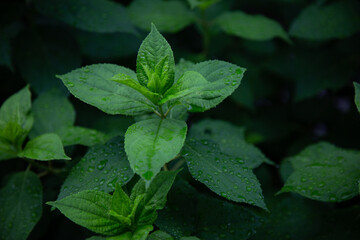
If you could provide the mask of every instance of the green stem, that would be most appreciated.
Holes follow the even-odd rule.
[[[162,105],[160,105],[159,108],[160,115],[161,119],[167,118],[166,117],[163,112]]]
[[[185,163],[185,158],[184,160],[183,158],[179,160],[171,169],[171,171],[174,171],[178,169]]]
[[[169,171],[167,163],[166,164],[165,163],[163,167],[164,171]]]
[[[59,169],[48,167],[39,163],[34,160],[25,158],[23,158],[24,160],[30,164],[30,165],[42,170],[44,170],[48,172],[56,174],[59,174],[64,171],[61,169]]]

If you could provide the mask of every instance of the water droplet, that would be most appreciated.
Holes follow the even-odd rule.
[[[108,161],[107,159],[100,161],[99,165],[97,167],[98,171],[99,170],[105,169],[104,168],[106,165]]]

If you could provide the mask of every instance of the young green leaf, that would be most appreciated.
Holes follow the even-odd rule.
[[[120,235],[111,237],[108,237],[107,240],[146,240],[149,233],[153,230],[153,226],[151,225],[145,225],[137,227],[134,232],[126,232]]]
[[[271,19],[261,15],[250,15],[240,11],[234,12],[226,12],[219,16],[215,21],[218,26],[226,33],[247,39],[251,40],[260,41],[265,41],[270,40],[276,37],[281,38],[287,42],[292,43],[286,32],[279,23]]]
[[[244,128],[241,128],[224,121],[218,120],[205,119],[193,125],[189,132],[189,137],[193,137],[199,139],[209,139],[215,142],[218,146],[221,152],[234,157],[240,162],[244,163],[244,167],[248,167],[252,169],[258,167],[261,163],[265,162],[269,164],[273,164],[257,147],[253,145],[246,142],[244,134]]]
[[[118,214],[126,217],[127,216],[131,213],[131,207],[132,204],[129,197],[122,189],[120,185],[121,184],[116,184],[115,192],[114,193],[112,197],[111,207],[111,211],[112,210]]]
[[[59,200],[71,194],[86,190],[97,190],[107,192],[114,191],[116,183],[120,184],[121,186],[127,183],[132,178],[134,174],[131,169],[124,150],[123,137],[117,137],[112,139],[103,145],[97,145],[89,149],[85,156],[72,168],[61,188],[58,198]]]
[[[118,220],[112,216],[108,214],[111,209],[111,195],[103,192],[91,190],[86,190],[66,197],[60,200],[46,203],[57,208],[68,218],[75,223],[87,228],[92,231],[100,234],[107,235],[115,235],[119,234],[124,230],[124,226],[120,224]]]
[[[355,95],[354,100],[358,110],[360,113],[360,84],[359,84],[355,82],[354,81]]]
[[[92,32],[108,33],[115,32],[123,32],[136,33],[136,31],[129,20],[125,9],[121,4],[107,0],[54,0],[50,1],[44,0],[35,0],[34,5],[39,12],[45,15],[56,19],[66,23],[76,28]]]
[[[143,114],[152,110],[152,105],[149,100],[137,91],[125,85],[121,85],[115,82],[110,80],[114,75],[121,73],[128,75],[134,79],[136,79],[136,75],[132,70],[112,64],[96,64],[88,66],[73,71],[64,75],[58,76],[64,83],[69,90],[74,96],[87,103],[96,107],[109,114],[113,114],[136,115]]]
[[[140,84],[144,86],[149,88],[152,92],[159,93],[163,93],[173,85],[174,79],[174,72],[175,66],[173,53],[170,46],[166,40],[158,31],[152,23],[151,31],[148,35],[144,40],[139,49],[137,57],[137,67],[136,65],[137,77]]]
[[[131,3],[128,9],[129,16],[135,25],[138,27],[148,31],[150,30],[150,23],[154,23],[160,31],[164,32],[175,33],[179,31],[192,23],[195,19],[194,14],[180,1],[174,1],[154,0],[150,1],[144,0],[136,0]]]
[[[141,179],[139,181],[134,187],[131,194],[130,198],[136,200],[140,196],[144,196],[139,203],[134,214],[134,219],[136,223],[140,225],[153,224],[157,217],[156,211],[164,208],[166,201],[166,197],[177,175],[178,171],[162,171],[157,175],[151,183],[147,190],[145,190],[145,181]]]
[[[337,1],[324,5],[320,5],[316,3],[313,4],[304,9],[291,25],[290,31],[290,35],[294,37],[312,40],[325,40],[333,38],[345,38],[354,34],[360,30],[360,14],[359,16],[360,4],[356,1],[349,0],[351,1]]]
[[[329,202],[341,202],[352,198],[358,195],[358,181],[360,178],[360,166],[359,164],[360,152],[351,150],[347,150],[339,148],[329,143],[321,142],[306,148],[296,156],[289,158],[294,169],[294,171],[288,178],[281,192],[294,192],[311,199]]]
[[[133,234],[132,239],[133,240],[146,240],[149,234],[153,229],[153,226],[151,225],[142,225],[144,226],[139,226],[135,231]]]
[[[181,98],[187,97],[191,97],[191,95],[195,95],[197,94],[209,83],[200,73],[192,71],[186,71],[180,78],[164,95],[162,99],[159,103],[159,104],[163,104],[169,101],[174,101]]]
[[[151,101],[152,103],[157,104],[159,98],[159,94],[151,92],[151,91],[142,85],[141,85],[136,81],[129,76],[121,73],[114,76],[113,76],[111,80],[123,84],[132,88],[139,92]]]
[[[151,183],[149,187],[146,191],[146,196],[145,194],[144,201],[145,205],[154,209],[157,210],[164,208],[166,201],[166,197],[179,171],[163,171],[158,174]]]
[[[195,179],[203,183],[213,191],[224,198],[237,202],[242,202],[257,206],[266,210],[267,210],[261,188],[260,184],[250,168],[246,167],[243,162],[239,161],[236,157],[230,156],[221,152],[218,146],[210,140],[201,140],[189,139],[186,143],[182,153],[187,162],[190,172]]]
[[[0,191],[0,239],[9,240],[25,240],[36,224],[40,220],[42,213],[42,186],[40,181],[36,174],[30,171],[26,171],[24,172],[19,172],[11,176],[7,183]]]
[[[21,90],[13,95],[5,101],[2,105],[0,109],[0,137],[5,141],[13,145],[17,152],[20,150],[22,144],[30,130],[33,124],[33,117],[29,114],[31,106],[31,94],[28,86],[27,86]]]
[[[62,159],[67,160],[71,160],[64,152],[63,146],[61,140],[58,135],[52,133],[48,133],[39,136],[29,141],[26,145],[23,151],[19,152],[19,157],[23,157],[31,159],[40,160],[42,161]]]
[[[138,122],[129,127],[125,135],[125,149],[132,169],[137,173],[148,183],[153,179],[160,170],[162,166],[176,156],[180,152],[185,140],[187,129],[186,123],[183,121],[172,119],[161,119],[152,119]]]
[[[189,107],[189,111],[196,112],[202,112],[214,107],[223,101],[227,97],[232,94],[235,89],[240,85],[245,69],[229,63],[223,61],[215,60],[211,60],[196,64],[188,69],[190,71],[194,71],[200,73],[209,83],[206,87],[202,88],[202,89],[198,94],[187,97],[186,96],[179,100],[182,103]]]

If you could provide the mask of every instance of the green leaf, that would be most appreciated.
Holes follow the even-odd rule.
[[[144,201],[145,205],[154,209],[159,210],[163,208],[164,208],[166,201],[166,197],[179,171],[162,171],[157,175],[151,183],[149,187],[146,191],[146,196],[145,194]]]
[[[138,81],[142,85],[149,88],[152,92],[163,93],[173,85],[174,79],[174,72],[175,66],[173,53],[170,46],[166,40],[158,31],[152,23],[151,31],[148,35],[144,40],[139,49],[137,57],[137,66],[136,68]]]
[[[151,101],[152,103],[157,104],[159,98],[159,94],[151,92],[151,91],[142,85],[141,85],[136,81],[129,76],[125,74],[118,74],[114,76],[113,76],[111,80],[123,84],[132,88],[139,92]]]
[[[109,138],[108,136],[103,133],[96,130],[83,127],[73,126],[69,126],[71,127],[66,127],[58,129],[56,133],[58,134],[62,141],[65,147],[66,146],[75,145],[77,144],[85,146],[93,146],[97,144],[104,144]]]
[[[193,62],[185,60],[182,57],[177,64],[175,66],[175,82],[187,71],[196,64],[193,63]]]
[[[68,99],[60,93],[58,89],[54,89],[43,93],[37,97],[32,106],[32,112],[34,116],[34,125],[29,135],[32,137],[38,136],[45,133],[56,133],[58,129],[65,127],[72,126],[75,121],[75,112],[74,108]],[[53,110],[56,109],[56,111]]]
[[[45,15],[56,19],[79,29],[95,32],[107,33],[118,32],[123,32],[136,33],[136,31],[129,20],[125,9],[121,4],[106,0],[50,0],[52,1],[44,0],[35,0],[34,3],[36,9],[41,13]]]
[[[354,81],[355,95],[354,100],[358,110],[360,113],[360,84],[359,84],[355,82]]]
[[[183,237],[179,239],[181,240],[201,240],[199,238],[192,236],[188,237]]]
[[[69,90],[73,95],[86,103],[96,107],[109,114],[137,115],[146,113],[152,109],[152,103],[148,100],[141,94],[135,90],[125,85],[120,85],[115,82],[110,80],[114,75],[121,73],[126,74],[136,80],[136,75],[132,70],[112,64],[95,64],[88,66],[73,71],[64,75],[58,76],[64,83]]]
[[[146,240],[148,235],[149,235],[149,233],[153,230],[153,226],[151,225],[143,225],[145,226],[140,226],[136,229],[134,233],[133,232],[132,240]]]
[[[252,169],[258,167],[261,163],[265,162],[271,164],[273,164],[257,147],[253,145],[246,142],[244,133],[245,129],[236,126],[224,121],[218,120],[205,119],[193,125],[189,132],[189,137],[193,137],[199,139],[209,139],[215,142],[218,146],[221,152],[234,157],[237,161],[242,162],[244,166]]]
[[[360,13],[359,15],[360,6],[358,2],[349,0],[351,1],[337,1],[324,5],[320,5],[316,3],[313,4],[304,9],[291,25],[290,32],[290,36],[311,40],[325,40],[335,38],[344,38],[349,37],[360,30]]]
[[[287,179],[285,184],[281,191],[282,192],[295,192],[307,198],[328,202],[341,202],[352,198],[358,195],[358,181],[360,177],[360,167],[359,162],[360,152],[352,150],[347,150],[339,148],[329,143],[321,142],[306,148],[296,156],[289,158],[293,167],[294,171]]]
[[[174,238],[170,235],[165,232],[161,231],[162,230],[158,230],[154,232],[149,236],[148,240],[174,240]]]
[[[37,175],[30,171],[19,172],[12,175],[5,186],[0,191],[0,239],[9,240],[25,240],[36,224],[40,220],[42,213],[42,185]]]
[[[115,192],[114,193],[112,197],[111,210],[122,216],[128,216],[131,212],[131,204],[132,204],[128,195],[124,192],[119,184],[116,184]]]
[[[50,27],[41,27],[36,31],[26,30],[21,33],[18,38],[17,44],[14,49],[15,57],[15,63],[21,75],[31,86],[34,91],[38,94],[55,88],[60,89],[62,93],[67,96],[68,92],[62,83],[56,78],[55,74],[63,74],[73,69],[81,66],[81,56],[74,40],[68,32],[60,28],[56,28]]]
[[[163,209],[166,203],[166,197],[177,175],[178,171],[162,171],[157,175],[151,183],[147,190],[145,188],[145,181],[141,179],[139,181],[132,190],[130,198],[132,201],[140,199],[140,201],[137,206],[134,213],[134,220],[138,225],[142,225],[153,224],[157,217],[156,211]]]
[[[57,134],[52,133],[48,133],[39,136],[33,139],[28,142],[23,150],[19,153],[19,157],[23,157],[31,159],[39,160],[43,161],[52,160],[72,160],[65,154],[61,140]]]
[[[91,146],[104,143],[108,137],[104,134],[95,130],[82,127],[77,127],[73,126],[75,119],[75,111],[69,100],[58,91],[56,89],[41,94],[34,102],[32,108],[34,116],[34,126],[30,133],[30,137],[34,137],[46,133],[56,133],[61,139],[64,146],[66,146],[78,144],[86,146]],[[57,108],[57,112],[53,110]]]
[[[140,226],[133,232],[126,232],[120,235],[112,237],[108,237],[107,240],[146,240],[149,233],[153,230],[153,226],[151,225],[143,225],[145,226]]]
[[[245,69],[229,63],[223,61],[215,60],[211,60],[196,64],[192,67],[190,67],[189,71],[194,71],[199,73],[209,82],[208,86],[204,87],[200,93],[196,95],[191,95],[187,97],[180,99],[180,102],[188,106],[189,106],[189,111],[196,112],[202,112],[214,107],[223,101],[227,97],[232,94],[235,89],[240,85]]]
[[[180,78],[164,95],[162,99],[159,103],[159,104],[163,104],[170,100],[174,101],[181,98],[190,98],[191,96],[198,95],[204,87],[208,85],[209,83],[200,73],[192,71],[186,71]]]
[[[148,183],[154,178],[164,164],[168,162],[180,152],[185,140],[187,129],[187,124],[183,121],[172,119],[161,119],[157,118],[138,122],[129,127],[125,135],[125,149],[132,169],[144,179]]]
[[[191,139],[186,142],[183,152],[182,153],[187,162],[190,172],[195,179],[203,183],[212,190],[212,191],[225,198],[237,202],[242,202],[257,206],[267,210],[261,188],[259,183],[251,168],[247,167],[242,161],[235,157],[222,153],[218,146],[210,140],[199,140]]]
[[[33,124],[33,117],[29,114],[31,107],[31,94],[28,86],[27,86],[21,90],[10,97],[3,103],[0,109],[0,138],[12,145],[13,145],[17,152],[20,150],[22,144],[30,130]]]
[[[285,31],[279,23],[273,20],[262,15],[252,15],[239,11],[233,12],[226,12],[219,16],[215,21],[218,26],[225,32],[228,34],[233,35],[244,38],[250,40],[261,41],[265,41],[270,40],[276,37],[282,38],[284,40],[290,43],[292,42],[288,37]]]
[[[59,200],[71,194],[86,190],[97,190],[106,192],[110,192],[114,191],[116,183],[123,185],[127,183],[132,178],[134,174],[130,168],[124,149],[123,142],[123,138],[118,137],[112,139],[103,145],[98,145],[91,148],[89,150],[83,158],[73,167],[61,188],[58,198]]]
[[[129,16],[134,24],[138,27],[148,31],[150,30],[150,24],[154,23],[160,31],[164,32],[175,33],[181,30],[192,23],[195,19],[194,14],[180,1],[172,1],[154,0],[150,1],[144,0],[136,0],[131,3],[128,9]]]
[[[91,190],[86,190],[66,197],[60,200],[53,202],[46,203],[57,208],[69,219],[77,224],[89,229],[94,232],[105,235],[113,235],[120,234],[124,230],[122,225],[115,218],[108,214],[110,210],[111,206],[111,195],[103,192]]]

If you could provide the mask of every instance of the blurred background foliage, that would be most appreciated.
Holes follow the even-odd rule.
[[[171,0],[116,0],[1,0],[0,5],[0,74],[1,78],[0,103],[29,83],[34,99],[55,89],[57,93],[68,97],[68,92],[56,75],[65,73],[81,66],[97,63],[115,63],[135,70],[137,50],[153,22],[171,45],[177,62],[181,59],[194,62],[210,59],[221,59],[248,68],[241,85],[232,96],[216,108],[204,113],[190,115],[188,121],[190,125],[204,118],[222,119],[246,128],[247,141],[258,145],[267,157],[276,163],[276,167],[260,167],[256,172],[261,183],[271,212],[270,216],[251,216],[239,209],[233,213],[234,204],[223,203],[200,187],[201,195],[190,197],[194,189],[182,182],[177,183],[169,197],[169,207],[159,218],[158,227],[173,234],[194,233],[206,239],[331,239],[359,239],[359,217],[358,198],[339,204],[320,203],[288,194],[275,198],[273,194],[279,190],[283,182],[278,169],[283,158],[297,153],[307,145],[320,141],[329,141],[340,147],[359,149],[360,135],[360,117],[354,104],[353,81],[360,82],[360,2],[354,0]],[[76,111],[76,125],[93,128],[113,136],[122,134],[134,120],[128,117],[110,116],[71,97],[70,99]],[[79,239],[88,234],[58,214],[47,211],[31,235],[30,239]],[[44,185],[45,192],[44,199],[49,200],[55,197],[62,180],[50,176]],[[19,166],[3,162],[0,169],[1,177]],[[178,224],[195,219],[202,219],[197,227]],[[77,151],[80,155],[85,151],[70,148],[66,151]],[[168,226],[167,218],[174,222],[174,226]],[[227,213],[218,218],[217,211]],[[208,211],[207,207],[216,208],[213,213]],[[281,170],[286,172],[286,165],[282,165]],[[222,227],[215,227],[220,220]],[[194,201],[188,207],[187,201]]]

